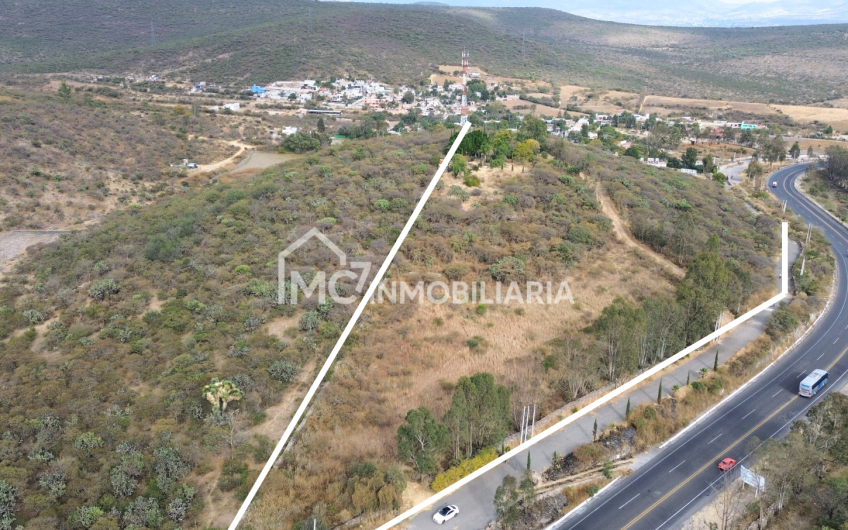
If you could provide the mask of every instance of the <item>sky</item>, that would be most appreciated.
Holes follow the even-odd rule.
[[[429,0],[448,5],[482,7],[537,7],[555,9],[594,19],[637,24],[672,26],[703,26],[736,27],[796,25],[839,23],[848,23],[848,0],[640,0],[636,2],[629,0]],[[387,3],[408,4],[423,0],[353,0]]]

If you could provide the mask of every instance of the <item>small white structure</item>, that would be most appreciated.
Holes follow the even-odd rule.
[[[680,168],[679,171],[693,176],[697,176],[697,171],[693,169],[690,169]]]
[[[234,112],[239,110],[240,108],[240,103],[238,102],[234,102],[236,103],[232,103],[224,104],[223,107],[225,110],[229,110]]]
[[[281,133],[282,135],[289,136],[296,133],[298,131],[298,127],[287,126],[282,128]]]

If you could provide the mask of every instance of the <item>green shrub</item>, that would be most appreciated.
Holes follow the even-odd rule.
[[[478,176],[474,175],[469,175],[464,178],[464,182],[466,186],[473,187],[479,187],[481,183],[480,179]]]
[[[799,324],[796,315],[791,311],[783,309],[778,309],[773,311],[768,320],[766,326],[766,333],[774,339],[777,339],[786,334],[794,330]]]
[[[103,279],[101,280],[95,280],[90,288],[88,292],[91,297],[97,300],[104,300],[108,298],[112,295],[118,293],[120,289],[117,284],[113,279]]]
[[[649,420],[654,419],[657,417],[657,411],[654,407],[650,406],[647,406],[643,412],[643,416],[644,418]]]
[[[470,459],[463,460],[458,464],[441,473],[437,474],[430,486],[434,492],[438,492],[476,471],[497,458],[497,451],[493,448],[483,448],[477,455]]]
[[[460,279],[471,271],[468,265],[461,263],[456,264],[451,264],[445,267],[444,273],[448,280],[455,281]]]

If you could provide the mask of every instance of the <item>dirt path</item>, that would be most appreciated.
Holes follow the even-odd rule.
[[[267,419],[262,423],[246,431],[249,436],[257,435],[263,435],[268,437],[274,445],[281,439],[283,434],[301,401],[315,378],[315,361],[313,360],[305,366],[286,392],[281,402],[266,409]]]
[[[653,251],[648,247],[634,240],[629,233],[610,198],[601,191],[598,194],[603,213],[612,220],[614,232],[623,243],[628,246],[642,251],[665,270],[677,278],[683,278],[686,272],[680,267]]]
[[[228,143],[228,145],[239,147],[239,150],[235,154],[228,158],[211,164],[198,165],[198,170],[202,172],[210,172],[219,169],[228,164],[235,162],[236,158],[242,155],[245,151],[255,149],[255,146],[248,145],[236,140]]]
[[[310,361],[303,369],[295,381],[291,384],[280,402],[266,409],[267,419],[260,424],[243,430],[243,442],[255,444],[254,435],[267,436],[273,447],[278,443],[312,382],[314,381],[316,365],[314,361]],[[204,499],[205,508],[203,514],[204,524],[209,527],[226,528],[235,516],[240,504],[231,493],[222,492],[216,488],[226,456],[220,456],[210,461],[213,471],[202,476],[199,481]],[[250,469],[257,471],[262,469],[266,462],[255,462],[250,457],[247,462]]]

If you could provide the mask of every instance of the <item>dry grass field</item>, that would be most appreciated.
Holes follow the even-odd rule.
[[[560,87],[561,105],[565,107],[569,104],[577,105],[581,110],[592,111],[599,113],[617,113],[627,110],[632,112],[638,109],[641,98],[639,94],[614,90],[595,90],[590,88],[574,85],[563,85]]]
[[[482,316],[477,312],[476,305],[471,303],[460,306],[424,304],[415,313],[412,322],[408,322],[409,331],[391,343],[393,354],[385,359],[385,371],[399,378],[386,377],[380,393],[388,396],[394,414],[404,416],[411,403],[418,403],[427,407],[440,417],[447,411],[450,399],[450,392],[432,392],[444,382],[452,382],[461,376],[487,370],[505,384],[518,388],[539,400],[544,399],[548,382],[538,380],[538,365],[544,357],[546,342],[568,333],[575,333],[590,324],[617,295],[633,299],[653,294],[669,294],[673,292],[672,284],[666,278],[666,269],[642,252],[616,240],[604,251],[597,254],[592,261],[566,278],[574,296],[575,305],[562,301],[557,304],[527,304],[489,305]],[[392,374],[398,358],[415,359],[429,369],[410,374]],[[471,350],[465,341],[476,336],[483,337],[484,345]]]
[[[774,108],[789,116],[796,121],[803,123],[808,123],[817,122],[831,125],[835,131],[844,132],[848,131],[848,108],[836,108],[782,105],[773,105]]]
[[[532,108],[534,107],[533,114],[537,116],[543,115],[552,116],[558,116],[560,109],[523,100],[509,100],[502,103],[509,109],[523,114],[527,113]]]

